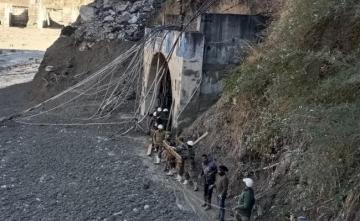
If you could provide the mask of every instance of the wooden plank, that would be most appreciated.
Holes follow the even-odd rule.
[[[208,132],[205,133],[194,142],[194,146],[198,143],[208,135]]]
[[[178,162],[181,162],[182,161],[182,157],[174,150],[172,146],[170,146],[166,141],[162,142],[164,143],[164,147],[166,151],[167,151],[174,157],[175,157]]]

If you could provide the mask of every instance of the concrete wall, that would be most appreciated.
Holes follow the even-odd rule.
[[[173,127],[178,127],[179,125],[186,124],[194,115],[189,113],[192,108],[184,108],[191,106],[198,96],[198,93],[195,93],[199,87],[201,80],[203,53],[204,40],[201,33],[181,33],[177,31],[172,31],[168,30],[161,33],[150,42],[147,43],[144,52],[144,69],[143,84],[142,97],[144,101],[142,104],[141,113],[145,114],[153,110],[157,105],[153,103],[152,105],[146,101],[145,97],[150,89],[151,80],[155,74],[151,67],[154,63],[153,60],[160,52],[166,59],[172,51],[172,46],[175,45],[175,48],[170,59],[168,61],[168,67],[170,72],[173,101],[173,107],[172,111],[173,117]]]
[[[279,9],[284,0],[218,0],[208,9],[207,13],[212,14],[222,14],[245,15],[274,15]],[[160,23],[164,25],[168,25],[181,26],[181,13],[185,13],[185,22],[186,24],[202,4],[204,2],[201,0],[183,0],[181,6],[181,2],[176,0],[167,0],[162,9],[158,19],[155,21],[163,21]],[[189,27],[187,31],[200,31],[199,26],[201,22],[198,18],[197,20],[193,21]],[[181,8],[186,8],[182,10]]]
[[[179,35],[179,31],[164,31],[149,43],[145,46],[144,63],[143,96],[149,89],[149,85],[156,72],[151,70],[154,63],[153,59],[160,53],[165,57],[169,55],[172,46],[176,44],[174,54],[168,62],[168,67],[170,71],[173,97],[175,105],[173,111],[173,126],[181,128],[190,124],[201,112],[206,110],[217,101],[223,90],[223,84],[222,80],[232,68],[240,64],[245,57],[251,45],[256,44],[259,40],[260,33],[265,28],[266,17],[262,16],[223,14],[206,14],[200,19],[199,32],[186,32],[181,35],[179,42],[176,43],[176,39]],[[149,102],[144,102],[142,109],[143,114],[154,109],[156,104],[150,105]]]
[[[79,10],[80,6],[92,2],[92,0],[2,0],[0,4],[0,24],[7,27],[12,25],[11,19],[11,15],[15,12],[17,8],[23,7],[28,9],[28,18],[27,27],[36,27],[40,28],[47,27],[51,26],[51,24],[68,25],[76,21],[79,14]]]
[[[205,37],[204,61],[203,72],[203,78],[201,87],[200,102],[200,111],[204,111],[217,100],[223,90],[223,82],[222,80],[232,68],[239,65],[245,57],[251,46],[252,46],[258,42],[262,31],[265,27],[267,17],[261,16],[225,14],[205,14],[202,19],[201,29]]]

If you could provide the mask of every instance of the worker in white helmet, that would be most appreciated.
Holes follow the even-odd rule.
[[[152,112],[154,113],[150,113],[148,114],[150,118],[148,126],[148,134],[151,136],[153,136],[152,132],[154,131],[152,130],[156,130],[159,123],[159,113],[156,111]]]
[[[155,164],[160,164],[162,151],[163,149],[163,141],[165,140],[166,134],[164,130],[164,126],[161,124],[157,126],[157,130],[154,133],[153,138],[154,148],[158,153],[155,158]]]
[[[252,210],[255,203],[255,197],[253,188],[254,182],[251,178],[244,178],[243,181],[245,183],[245,187],[241,194],[238,197],[238,201],[236,207],[234,208],[235,212],[235,220],[238,221],[250,221],[251,217]]]
[[[181,160],[177,161],[176,163],[177,173],[176,180],[179,180],[177,181],[182,182],[184,178],[183,179],[184,173],[184,168],[185,160],[187,160],[187,145],[184,141],[184,139],[183,137],[179,137],[178,140],[179,141],[175,148],[173,149],[181,156]]]
[[[164,108],[159,117],[162,124],[166,126],[167,127],[169,119],[169,110],[166,108]]]

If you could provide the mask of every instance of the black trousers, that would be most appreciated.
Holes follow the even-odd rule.
[[[206,183],[205,181],[204,188],[204,200],[206,204],[210,206],[211,204],[212,195],[213,191],[213,188],[210,189],[209,187],[214,184],[210,183]]]

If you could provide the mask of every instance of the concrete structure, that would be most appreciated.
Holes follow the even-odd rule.
[[[91,0],[2,0],[0,3],[0,25],[7,27],[11,26],[18,27],[33,27],[42,28],[47,27],[56,28],[73,23],[77,18],[79,14],[79,9],[81,5],[88,4]]]
[[[146,100],[142,104],[142,114],[146,114],[158,106],[171,108],[172,118],[172,127],[177,128],[181,128],[191,123],[198,114],[207,109],[216,102],[223,89],[222,79],[226,74],[228,70],[241,62],[252,43],[256,43],[259,39],[258,36],[260,32],[265,26],[266,17],[255,15],[217,14],[205,14],[202,18],[198,20],[194,26],[197,30],[190,32],[181,33],[175,30],[167,30],[163,31],[146,44],[144,55],[144,71],[142,97]]]

